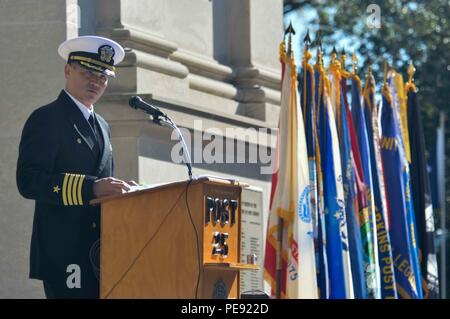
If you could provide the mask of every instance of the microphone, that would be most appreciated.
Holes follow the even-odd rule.
[[[159,123],[159,117],[163,117],[167,118],[167,116],[158,108],[145,102],[143,99],[138,96],[132,96],[129,100],[129,104],[132,108],[136,109],[140,109],[146,112],[147,114],[152,115],[154,123]]]
[[[132,108],[136,109],[140,109],[144,111],[148,114],[152,116],[152,121],[157,124],[167,126],[173,129],[178,133],[178,137],[182,147],[183,151],[183,155],[185,159],[185,163],[188,169],[189,180],[192,180],[192,166],[191,161],[190,154],[183,136],[182,133],[175,123],[165,114],[158,108],[155,106],[151,105],[138,96],[132,96],[129,100],[129,104]]]

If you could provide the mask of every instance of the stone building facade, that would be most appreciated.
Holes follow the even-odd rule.
[[[123,45],[126,51],[125,59],[118,68],[117,78],[111,81],[106,94],[94,107],[110,124],[117,177],[149,184],[183,180],[187,178],[186,166],[173,162],[177,141],[170,129],[152,124],[146,114],[128,107],[129,96],[137,95],[159,107],[185,132],[194,163],[194,175],[208,174],[235,178],[262,190],[263,198],[263,234],[265,234],[270,188],[268,155],[275,145],[273,128],[277,128],[280,97],[280,68],[278,58],[278,46],[283,35],[282,0],[0,0],[0,150],[0,298],[40,298],[44,297],[41,282],[28,279],[29,248],[31,233],[34,202],[23,198],[18,193],[15,181],[15,172],[20,136],[24,123],[33,110],[53,100],[64,86],[63,60],[56,54],[59,44],[69,38],[79,35],[95,34],[110,37]]]

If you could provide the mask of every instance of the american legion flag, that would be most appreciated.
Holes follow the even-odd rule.
[[[264,266],[264,277],[270,288],[272,297],[276,295],[277,288],[281,289],[279,298],[318,298],[313,230],[310,202],[310,194],[311,188],[309,182],[308,161],[304,125],[297,88],[297,72],[292,52],[286,52],[284,42],[280,46],[280,59],[282,66],[281,102],[276,152],[275,170],[272,176],[272,184],[270,210],[267,232],[266,251]]]

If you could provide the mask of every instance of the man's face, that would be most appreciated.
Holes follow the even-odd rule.
[[[106,75],[93,71],[87,69],[75,63],[71,64],[66,64],[65,68],[66,86],[66,90],[74,97],[88,107],[96,103],[103,94],[107,86],[108,78]]]

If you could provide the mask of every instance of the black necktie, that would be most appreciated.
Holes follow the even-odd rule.
[[[88,120],[92,130],[96,139],[98,140],[98,137],[96,129],[95,122],[93,115],[94,114],[91,114]]]
[[[88,120],[94,134],[94,135],[100,154],[102,154],[104,145],[104,143],[97,129],[96,121],[93,114],[92,112]]]

